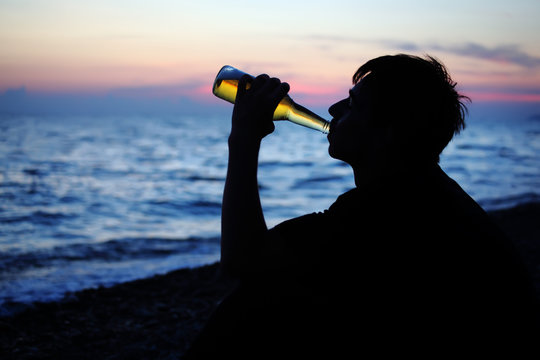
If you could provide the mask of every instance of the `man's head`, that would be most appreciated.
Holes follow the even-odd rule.
[[[351,91],[349,98],[335,104],[328,110],[334,118],[329,138],[331,155],[355,165],[363,162],[407,159],[413,162],[438,162],[439,155],[455,134],[459,133],[465,126],[464,120],[466,108],[461,100],[467,99],[455,90],[456,83],[452,81],[444,66],[432,57],[422,58],[407,55],[382,56],[369,61],[359,68],[353,77],[354,86]]]

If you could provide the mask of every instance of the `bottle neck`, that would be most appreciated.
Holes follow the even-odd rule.
[[[320,131],[324,133],[329,133],[330,124],[328,121],[303,106],[296,103],[291,99],[289,97],[290,103],[290,110],[287,119],[293,122],[307,127],[313,129]]]

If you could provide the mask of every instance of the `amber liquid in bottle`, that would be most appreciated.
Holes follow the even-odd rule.
[[[300,105],[295,103],[288,95],[281,100],[276,109],[273,116],[273,120],[288,120],[294,123],[325,133],[329,132],[330,123],[326,120]],[[231,103],[235,102],[239,78],[246,73],[230,66],[224,66],[219,72],[214,82],[213,89],[214,95]]]

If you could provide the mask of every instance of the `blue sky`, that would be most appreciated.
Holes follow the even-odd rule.
[[[428,53],[442,59],[463,91],[475,101],[540,102],[540,1],[516,0],[512,2],[495,0],[439,1],[343,1],[274,1],[267,3],[252,1],[96,0],[90,1],[60,0],[0,0],[0,95],[0,103],[5,105],[9,96],[56,99],[64,96],[107,99],[119,98],[188,107],[189,101],[216,104],[209,90],[214,76],[222,65],[231,64],[252,73],[266,72],[290,82],[294,96],[307,104],[326,105],[342,97],[350,86],[350,78],[359,65],[376,56],[405,52],[420,55]]]

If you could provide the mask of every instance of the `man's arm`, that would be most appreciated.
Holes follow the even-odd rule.
[[[229,161],[223,198],[222,211],[221,263],[226,270],[234,274],[244,273],[250,269],[261,253],[268,232],[260,201],[257,178],[258,156],[261,142],[263,138],[274,130],[272,118],[276,106],[289,90],[288,84],[282,83],[277,79],[271,79],[266,75],[261,75],[254,80],[249,90],[245,89],[249,77],[244,77],[239,81],[238,92],[232,118],[232,126],[229,138]]]

